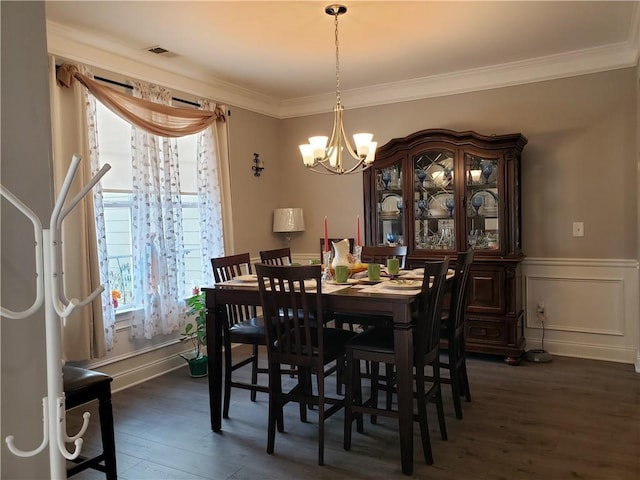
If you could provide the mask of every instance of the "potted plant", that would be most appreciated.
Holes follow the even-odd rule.
[[[178,354],[188,363],[191,377],[202,377],[207,375],[207,356],[203,351],[202,347],[206,346],[206,312],[205,293],[200,291],[198,287],[193,288],[193,295],[187,301],[188,311],[188,315],[193,317],[193,323],[187,323],[181,335],[181,340],[186,341],[191,343],[192,347],[191,351]]]

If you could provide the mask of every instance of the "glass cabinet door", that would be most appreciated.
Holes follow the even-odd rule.
[[[465,181],[466,215],[466,228],[468,247],[479,250],[500,250],[500,220],[499,163],[497,158],[488,158],[469,154],[465,154]]]
[[[376,179],[375,192],[377,207],[377,220],[376,237],[373,242],[378,245],[405,245],[403,192],[402,189],[403,184],[402,177],[402,164],[399,162],[390,166],[379,169],[376,173]]]
[[[443,149],[434,149],[419,153],[413,157],[413,197],[415,250],[456,250],[456,233],[454,215],[455,199],[454,176],[454,152]]]

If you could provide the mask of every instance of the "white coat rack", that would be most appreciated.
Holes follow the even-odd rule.
[[[83,424],[79,432],[73,436],[67,436],[65,398],[63,390],[62,371],[63,362],[61,348],[61,322],[77,308],[82,307],[90,303],[105,290],[101,285],[82,301],[75,298],[69,299],[64,295],[62,282],[61,225],[63,220],[111,167],[107,163],[66,207],[64,204],[81,159],[78,155],[74,155],[50,218],[49,229],[43,229],[40,220],[29,208],[0,184],[0,193],[33,223],[35,238],[36,288],[36,297],[31,307],[23,311],[15,312],[0,306],[0,316],[10,319],[20,319],[27,318],[38,310],[44,302],[45,306],[47,376],[47,396],[42,398],[43,420],[43,438],[39,447],[29,451],[19,450],[14,443],[14,438],[11,434],[5,438],[9,450],[15,455],[21,457],[31,457],[40,453],[50,444],[49,450],[51,479],[66,479],[65,459],[74,460],[80,455],[83,441],[82,436],[87,430],[90,415],[87,411],[83,415]],[[76,446],[72,452],[67,451],[66,443],[72,443]]]

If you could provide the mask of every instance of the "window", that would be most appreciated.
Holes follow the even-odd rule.
[[[109,272],[109,279],[112,291],[116,291],[117,303],[117,311],[137,308],[133,303],[132,209],[131,126],[97,101],[96,108],[98,129],[98,147],[101,166],[108,162],[112,168],[102,179],[104,214]],[[183,297],[191,296],[192,286],[202,284],[203,264],[198,204],[196,171],[197,163],[197,134],[178,138],[178,155],[183,222],[183,235],[186,272],[186,281],[180,293]]]

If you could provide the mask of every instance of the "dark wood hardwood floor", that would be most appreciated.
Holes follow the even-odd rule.
[[[523,363],[516,367],[506,365],[496,358],[474,356],[468,361],[473,403],[464,403],[464,420],[457,420],[454,415],[449,386],[445,386],[444,395],[449,441],[440,441],[434,407],[430,406],[429,415],[434,461],[432,467],[423,463],[417,423],[415,427],[414,478],[441,480],[516,480],[520,479],[551,480],[640,480],[640,377],[630,365],[560,357],[547,364]],[[377,426],[365,419],[365,435],[354,433],[351,452],[342,450],[343,416],[341,411],[326,422],[325,466],[317,466],[316,424],[312,412],[309,423],[300,423],[296,404],[285,408],[285,433],[276,435],[275,454],[266,454],[267,395],[258,393],[258,402],[249,402],[249,391],[233,390],[230,419],[223,422],[223,433],[212,433],[209,424],[207,378],[191,379],[185,367],[113,395],[118,469],[121,480],[166,479],[203,480],[296,479],[376,479],[401,478],[399,447],[394,419],[380,418]],[[85,437],[85,451],[94,451],[101,445],[97,429],[97,407],[69,412],[69,432],[73,434],[82,411],[89,410],[92,414],[91,426]],[[74,476],[76,480],[104,479],[103,473],[89,470]]]

